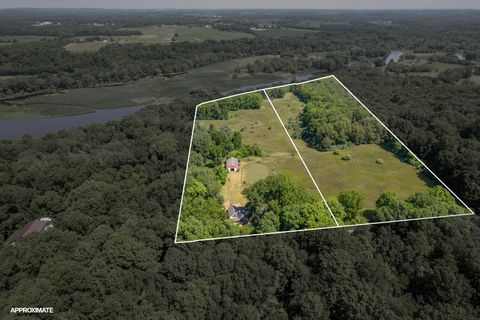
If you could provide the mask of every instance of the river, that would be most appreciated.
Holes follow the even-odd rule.
[[[93,123],[112,120],[124,117],[144,108],[142,104],[141,106],[136,106],[121,108],[96,110],[95,112],[85,114],[69,116],[63,116],[46,118],[14,119],[0,119],[0,138],[9,139],[21,137],[25,135],[38,136],[45,136],[46,134],[56,132],[74,127],[81,126]],[[280,84],[287,84],[293,81],[298,82],[304,81],[312,78],[312,74],[302,74],[289,79],[274,82],[240,87],[233,90],[222,92],[223,97],[236,92],[244,92],[253,90],[257,88],[265,88]],[[168,98],[159,98],[156,102],[169,102]]]
[[[288,84],[294,82],[303,82],[309,80],[313,78],[313,74],[301,74],[293,77],[293,78],[266,83],[261,84],[247,85],[233,89],[233,90],[224,91],[222,92],[222,96],[227,96],[232,94],[251,91],[256,90],[260,88],[266,88],[279,85]]]
[[[396,62],[398,62],[400,58],[403,53],[399,50],[392,50],[385,60],[385,65],[388,65],[391,61]]]
[[[462,61],[466,60],[465,55],[462,53],[455,53],[455,55],[458,59]]]
[[[25,135],[38,136],[43,136],[49,133],[55,132],[78,126],[86,125],[92,123],[117,119],[132,114],[137,111],[141,110],[145,106],[141,105],[140,106],[136,106],[121,108],[97,110],[95,112],[72,116],[63,116],[46,118],[30,119],[0,119],[0,138],[17,138]]]

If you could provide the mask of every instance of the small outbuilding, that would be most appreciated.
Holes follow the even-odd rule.
[[[47,217],[43,217],[45,218],[36,219],[30,222],[22,229],[14,239],[19,240],[33,233],[41,233],[46,231],[54,225],[51,223],[52,219]]]
[[[225,167],[228,171],[233,172],[237,172],[239,169],[239,161],[238,159],[234,157],[229,157],[225,163]]]

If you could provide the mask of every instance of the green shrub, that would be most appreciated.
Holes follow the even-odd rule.
[[[341,159],[347,161],[348,161],[352,159],[352,156],[349,154],[344,155]]]
[[[379,158],[379,159],[376,160],[376,163],[379,164],[383,164],[384,162],[384,160]]]

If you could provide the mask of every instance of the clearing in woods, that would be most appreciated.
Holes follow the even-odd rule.
[[[133,28],[125,28],[120,30],[138,31],[142,35],[115,36],[103,37],[99,40],[92,41],[85,38],[78,38],[78,42],[74,42],[67,44],[64,48],[69,51],[74,53],[83,52],[94,52],[109,44],[130,44],[134,43],[147,44],[169,44],[173,42],[180,42],[184,41],[195,42],[199,42],[207,40],[213,40],[217,41],[224,40],[231,40],[241,38],[251,38],[254,36],[248,33],[216,30],[216,29],[209,27],[187,26],[171,25],[163,26],[152,26]]]
[[[459,198],[334,76],[248,92],[203,103],[197,106],[175,242],[185,242],[297,231],[323,229],[474,214],[472,210]],[[210,196],[203,192],[204,201],[219,201],[226,209],[231,204],[241,206],[248,216],[240,222],[240,226],[228,222],[231,212],[204,213],[225,224],[206,231],[206,226],[200,227],[204,212],[191,209],[192,196],[198,198],[198,191],[191,191],[202,186],[192,183],[192,179],[200,179],[208,185],[208,179],[201,175],[206,171],[219,173],[221,166],[214,166],[196,153],[211,141],[220,141],[239,133],[244,146],[232,140],[237,149],[226,154],[240,157],[239,171],[225,173],[226,177],[217,195]],[[276,198],[279,202],[268,202],[259,207],[257,202],[260,195],[249,192],[247,197],[245,190],[263,183],[263,187],[268,189],[269,177],[279,174],[286,177],[295,185],[315,196],[327,210],[310,203],[293,211],[287,207],[288,214],[282,211],[282,189],[271,189],[269,194],[263,196]],[[257,146],[262,152],[241,157],[245,147]],[[255,96],[262,101],[260,106],[253,108],[246,106],[251,100],[241,98],[251,98]],[[208,145],[207,159],[218,154],[218,146]],[[270,226],[280,223],[278,229],[267,228],[267,233],[261,223],[268,216]],[[292,224],[289,230],[283,225],[286,218],[290,222],[305,219],[306,223]],[[199,164],[211,169],[199,170]],[[323,218],[313,216],[322,211]],[[181,216],[186,207],[187,217]]]

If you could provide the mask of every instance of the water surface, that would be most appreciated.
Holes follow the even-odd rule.
[[[385,60],[385,65],[388,65],[391,61],[395,62],[395,63],[399,61],[400,57],[404,54],[399,50],[392,50]]]
[[[0,119],[0,138],[17,138],[25,135],[38,136],[43,136],[47,134],[67,129],[74,127],[81,126],[97,122],[107,121],[117,119],[131,114],[145,107],[142,105],[132,107],[98,110],[94,112],[80,115],[52,117],[48,118],[26,119]]]

